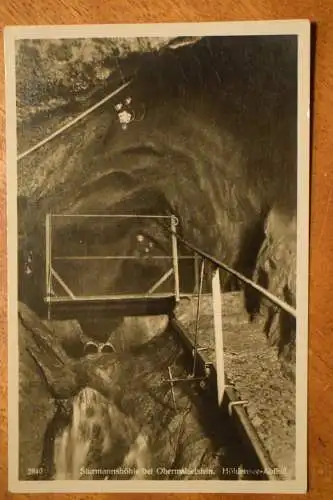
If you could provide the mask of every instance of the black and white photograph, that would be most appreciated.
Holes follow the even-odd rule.
[[[5,32],[8,208],[9,452],[9,488],[15,492],[307,492],[307,403],[310,39],[309,21],[255,21],[251,22],[139,25],[8,27]]]

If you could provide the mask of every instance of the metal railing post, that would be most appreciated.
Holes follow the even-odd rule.
[[[199,258],[198,254],[194,253],[194,280],[195,282],[194,293],[198,293],[199,287]]]
[[[219,268],[215,267],[212,274],[212,290],[213,312],[214,325],[215,343],[216,366],[217,378],[218,404],[221,405],[223,398],[225,387],[224,353],[223,331],[222,318],[222,300]]]
[[[51,238],[52,238],[51,218],[51,214],[46,214],[45,237],[45,248],[46,252],[45,259],[45,268],[46,290],[46,295],[48,302],[48,318],[49,320],[51,315],[50,312],[50,304],[49,299],[51,295],[51,284],[52,276],[51,272],[52,260]]]
[[[180,298],[179,281],[178,254],[178,244],[176,232],[176,228],[178,223],[178,220],[176,216],[172,215],[171,218],[171,230],[172,250],[172,254],[174,274],[175,297],[176,302],[179,302]]]

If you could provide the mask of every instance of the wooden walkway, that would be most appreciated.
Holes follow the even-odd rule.
[[[253,425],[276,466],[286,471],[284,476],[289,479],[293,478],[295,471],[295,387],[293,383],[282,375],[276,351],[269,344],[263,331],[264,323],[264,318],[259,316],[256,321],[250,322],[244,307],[241,291],[222,294],[222,309],[225,362],[225,372],[229,382],[233,385],[239,395],[240,399],[248,401],[247,412]],[[198,333],[198,345],[200,349],[200,354],[206,362],[215,364],[215,351],[212,300],[211,295],[204,295],[201,299],[201,303]],[[192,343],[194,343],[197,300],[194,298],[181,300],[175,311],[175,318],[184,325]]]

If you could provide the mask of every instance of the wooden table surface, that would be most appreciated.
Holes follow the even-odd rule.
[[[331,229],[333,220],[333,92],[330,88],[333,84],[333,0],[130,0],[9,0],[0,0],[0,25],[122,23],[145,22],[186,22],[267,19],[287,19],[306,18],[316,23],[316,42],[315,46],[313,104],[313,141],[312,152],[310,300],[309,398],[309,499],[329,499],[333,494],[333,404],[331,380],[333,369],[330,353],[333,348],[333,336],[331,332],[333,316],[329,304],[333,297],[332,283],[333,273],[333,233]],[[6,301],[6,200],[4,118],[4,68],[1,60],[0,94],[1,98],[1,137],[0,258],[1,329],[0,356],[1,362],[0,395],[1,407],[0,498],[11,498],[15,496],[7,493],[7,469],[6,464],[7,446],[7,371],[6,366],[7,350]],[[95,495],[81,495],[75,497],[90,499]],[[53,498],[52,495],[38,495],[38,498]],[[198,499],[204,495],[186,495]],[[63,495],[63,498],[74,498],[73,495]],[[30,495],[16,495],[27,499]],[[100,495],[104,500],[108,495]],[[280,498],[277,494],[270,498]],[[152,495],[140,495],[146,498]]]

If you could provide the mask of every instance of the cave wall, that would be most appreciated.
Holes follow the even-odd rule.
[[[22,298],[29,302],[33,289],[37,298],[43,285],[44,237],[43,232],[46,212],[86,213],[174,213],[180,217],[179,231],[185,238],[258,281],[262,268],[266,274],[266,284],[273,292],[291,303],[295,303],[295,287],[290,285],[290,277],[295,275],[296,248],[289,236],[296,212],[297,134],[297,37],[207,37],[193,45],[173,50],[167,48],[157,52],[140,54],[140,67],[129,58],[124,63],[123,76],[134,76],[133,83],[118,100],[130,95],[135,119],[124,131],[120,126],[113,102],[100,109],[60,137],[20,162],[18,171],[19,195],[29,200],[29,208],[19,214],[21,248],[34,250],[35,275],[22,280]],[[153,223],[134,228],[125,222],[108,231],[102,228],[77,228],[77,223],[69,220],[59,230],[59,244],[65,241],[66,252],[76,252],[78,239],[84,234],[82,249],[90,248],[102,252],[130,254],[137,251],[134,237],[141,232],[163,250],[169,238]],[[130,292],[140,292],[149,285],[145,269],[119,264],[110,272],[101,271],[100,264],[91,265],[88,272],[79,267],[64,270],[67,279],[75,284],[77,293],[84,293],[95,287],[102,293],[110,291],[113,287],[126,286]],[[282,355],[286,355],[284,345],[290,345],[290,337],[278,326],[271,342],[278,345]],[[25,126],[27,131],[42,128],[44,123],[36,118]],[[274,214],[283,212],[282,234],[285,244],[281,255],[279,215],[274,220]],[[158,277],[166,268],[156,266],[149,269],[151,279]],[[267,269],[267,258],[276,261],[276,266]],[[254,315],[259,307],[255,304],[249,312]]]

